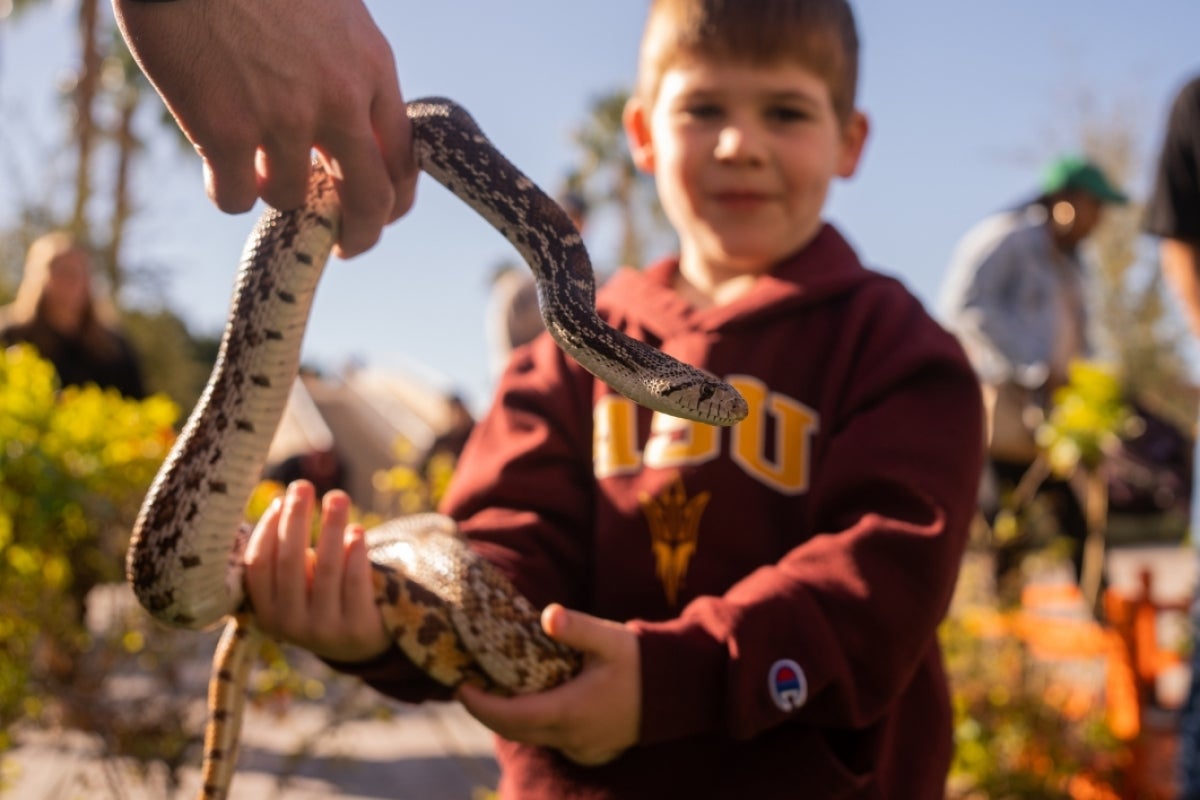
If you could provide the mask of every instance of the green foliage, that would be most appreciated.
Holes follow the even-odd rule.
[[[44,704],[39,692],[47,676],[64,678],[73,668],[73,659],[87,644],[83,613],[87,592],[99,582],[120,580],[127,535],[146,490],[173,441],[177,407],[161,395],[135,402],[96,387],[59,389],[53,367],[27,346],[0,351],[0,482],[0,686],[0,719],[6,732],[18,719],[38,716]],[[10,743],[0,737],[0,750]]]
[[[589,116],[571,133],[576,149],[576,165],[567,178],[567,187],[585,197],[590,207],[589,218],[612,214],[620,236],[614,264],[607,264],[603,256],[593,253],[597,269],[603,271],[615,266],[640,266],[649,258],[675,246],[675,236],[667,221],[657,197],[652,177],[638,171],[632,159],[622,125],[622,113],[629,96],[629,91],[619,89],[594,97],[588,109]]]
[[[383,519],[435,510],[448,488],[457,464],[457,456],[448,452],[434,452],[430,454],[422,468],[417,466],[419,459],[415,447],[405,437],[399,437],[393,442],[394,466],[377,472],[373,477],[373,485],[383,505]]]
[[[168,310],[153,311],[128,311],[122,315],[122,326],[138,354],[149,390],[165,394],[182,409],[191,409],[199,398],[211,372],[219,347],[219,338],[194,335],[176,314]]]
[[[1046,421],[1037,432],[1038,443],[1045,451],[1052,470],[1060,476],[1070,475],[1078,465],[1093,471],[1119,442],[1121,435],[1127,433],[1134,415],[1126,401],[1120,381],[1113,370],[1095,362],[1075,361],[1069,368],[1068,383],[1055,392],[1053,406]]]

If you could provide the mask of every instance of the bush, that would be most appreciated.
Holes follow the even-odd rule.
[[[0,351],[0,483],[0,671],[0,750],[9,747],[8,732],[15,721],[40,716],[54,687],[69,682],[76,667],[76,656],[88,646],[85,618],[87,593],[98,583],[121,580],[127,538],[143,496],[172,443],[178,408],[161,395],[137,402],[94,386],[59,388],[53,366],[26,346]]]
[[[1115,800],[1113,788],[1126,764],[1127,752],[1108,724],[1104,695],[1105,635],[1091,617],[1062,615],[1058,610],[1043,615],[1036,606],[997,611],[987,579],[989,565],[981,559],[968,559],[961,574],[955,605],[939,631],[952,690],[955,749],[947,790],[949,800],[1076,800],[1080,798]]]

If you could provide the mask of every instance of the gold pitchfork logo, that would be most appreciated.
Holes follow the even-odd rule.
[[[710,493],[705,491],[688,500],[682,478],[678,475],[655,499],[642,492],[639,501],[651,532],[651,545],[656,561],[656,573],[663,585],[668,602],[674,608],[678,602],[678,593],[697,545],[699,521],[710,498]]]

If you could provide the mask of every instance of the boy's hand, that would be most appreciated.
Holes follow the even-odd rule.
[[[376,605],[362,526],[348,525],[350,500],[343,491],[331,491],[324,496],[320,533],[316,549],[309,547],[315,501],[314,488],[306,480],[290,484],[284,497],[275,501],[259,522],[247,546],[245,582],[258,626],[268,636],[295,644],[329,660],[349,663],[370,660],[386,651],[391,643]]]
[[[510,698],[496,697],[465,683],[458,691],[458,698],[472,715],[493,731],[510,740],[557,749],[574,762],[584,765],[597,765],[609,762],[636,743],[640,726],[640,657],[636,634],[623,625],[565,609],[553,603],[543,611],[542,624],[547,635],[584,653],[585,658],[582,673],[564,685],[543,692]]]

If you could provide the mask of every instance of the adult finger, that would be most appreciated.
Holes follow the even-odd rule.
[[[266,203],[279,210],[291,210],[304,206],[312,168],[311,146],[300,140],[272,139],[259,149],[256,157],[257,191]]]
[[[389,219],[395,196],[385,162],[373,134],[368,133],[365,137],[345,137],[318,148],[327,170],[332,178],[339,196],[341,211],[341,229],[335,252],[340,258],[348,258],[366,251],[378,241],[383,227]]]
[[[371,109],[371,121],[393,190],[393,202],[387,221],[392,222],[409,211],[413,204],[418,174],[412,143],[412,127],[397,83],[393,83],[389,89],[376,96]]]
[[[258,180],[255,161],[255,147],[241,147],[221,148],[196,146],[196,150],[202,158],[205,189],[210,200],[224,213],[242,213],[251,209],[258,197]]]

